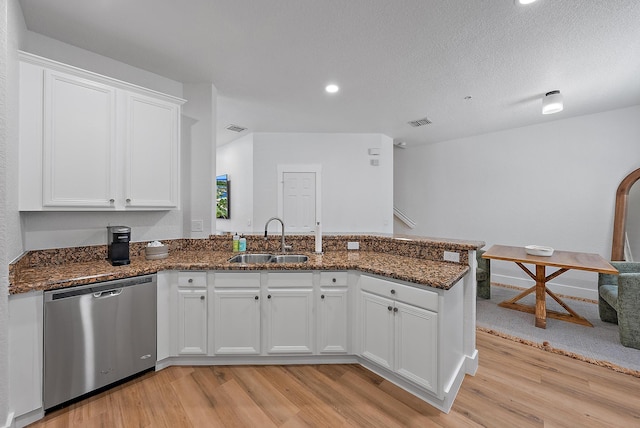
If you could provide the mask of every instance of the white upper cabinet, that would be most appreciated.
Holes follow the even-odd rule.
[[[32,55],[20,52],[20,121],[19,210],[24,211],[61,210],[157,210],[177,208],[179,204],[179,163],[180,107],[184,100],[152,91]]]
[[[113,168],[114,164],[116,136],[116,92],[114,88],[70,75],[49,70],[44,70],[43,187],[43,207],[110,207],[115,196]]]
[[[179,143],[178,138],[180,107],[173,103],[129,92],[126,96],[125,147],[125,202],[128,207],[164,207],[169,208],[176,207],[178,203],[178,163]]]

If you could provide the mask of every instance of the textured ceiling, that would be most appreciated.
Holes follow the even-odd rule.
[[[182,82],[211,82],[218,88],[218,144],[228,142],[239,135],[223,128],[231,122],[257,132],[334,132],[383,133],[408,144],[423,144],[640,104],[640,0],[575,1],[541,0],[529,6],[517,6],[513,0],[68,0],[61,1],[20,0],[28,29],[79,47]],[[541,116],[541,99],[544,93],[558,88],[564,96],[565,110],[557,115]],[[338,83],[342,90],[336,95],[325,94],[323,88],[329,81]],[[433,124],[414,129],[406,123],[427,116]]]

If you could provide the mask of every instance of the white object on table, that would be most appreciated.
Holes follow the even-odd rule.
[[[535,245],[528,245],[524,247],[527,254],[537,256],[551,256],[555,250],[551,247]]]

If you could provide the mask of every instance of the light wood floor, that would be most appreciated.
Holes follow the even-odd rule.
[[[206,367],[173,367],[152,373],[48,415],[32,427],[295,427],[303,426],[438,427],[640,427],[640,379],[483,333],[478,331],[477,346],[480,353],[480,366],[475,377],[467,376],[450,414],[442,413],[358,365]]]

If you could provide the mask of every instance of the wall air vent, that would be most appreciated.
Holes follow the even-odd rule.
[[[410,121],[407,123],[413,127],[419,127],[425,125],[431,124],[433,122],[426,117],[424,118],[412,121]]]
[[[225,129],[235,132],[242,132],[246,130],[247,128],[232,124],[229,124]]]

